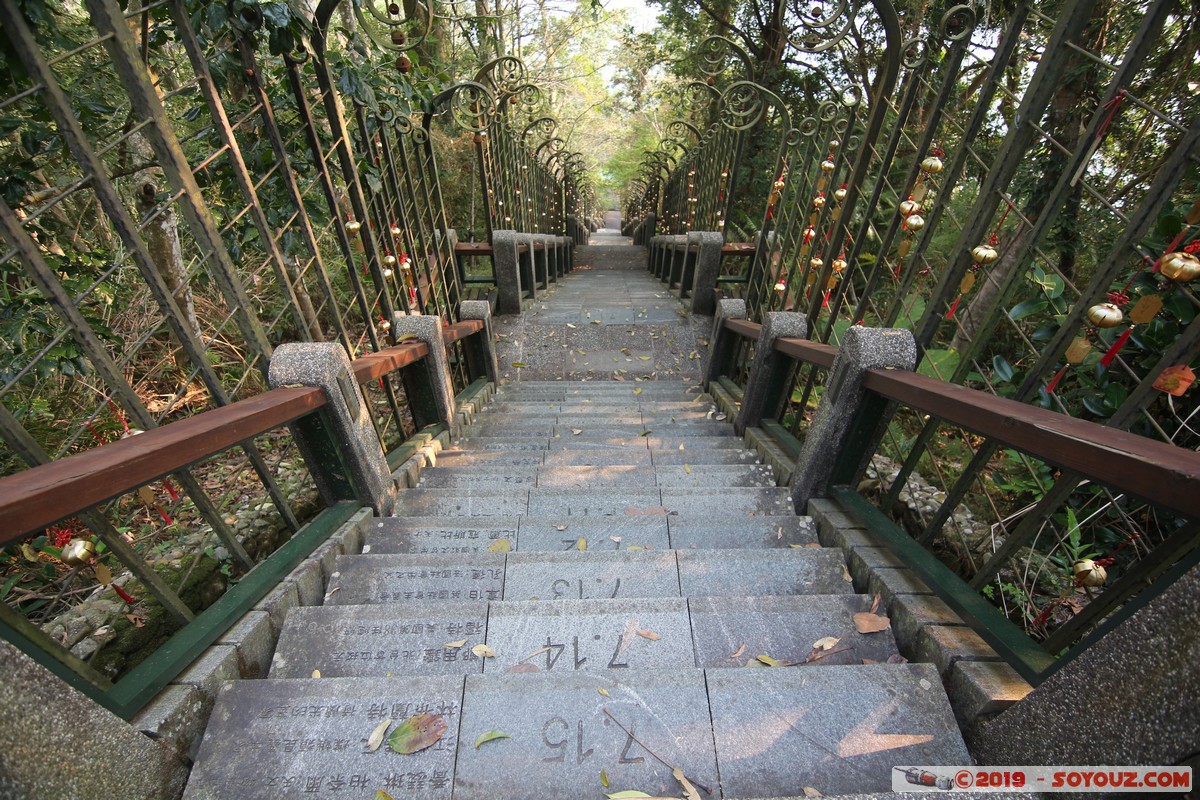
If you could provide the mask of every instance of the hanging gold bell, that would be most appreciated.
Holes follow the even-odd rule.
[[[972,249],[971,256],[975,263],[982,265],[987,265],[993,263],[998,259],[999,255],[998,251],[993,247],[988,244],[981,244]]]
[[[1087,318],[1095,327],[1105,329],[1114,327],[1122,323],[1123,313],[1119,307],[1112,303],[1106,302],[1094,305],[1087,310]]]
[[[1092,559],[1081,559],[1073,563],[1073,571],[1077,585],[1094,588],[1104,586],[1107,576],[1105,568],[1099,565]]]
[[[812,207],[815,209],[821,209],[826,205],[826,200],[824,196],[819,195],[812,198]]]
[[[71,539],[61,552],[60,560],[72,567],[84,566],[96,558],[97,552],[95,546],[90,540],[82,539]]]
[[[831,173],[836,168],[836,164],[831,160],[826,160],[821,163],[821,169],[827,173]]]
[[[920,231],[925,225],[925,221],[924,217],[918,214],[909,215],[905,220],[905,225],[907,229],[914,231]]]
[[[845,270],[849,263],[844,258],[835,258],[831,265],[835,273],[840,273]]]
[[[911,199],[907,199],[899,204],[899,214],[903,217],[908,217],[921,211],[921,204]]]
[[[1173,252],[1164,256],[1160,265],[1160,271],[1163,276],[1175,281],[1182,282],[1190,281],[1200,275],[1200,260],[1195,255],[1185,252]]]
[[[848,190],[844,187],[840,187],[834,191],[834,197],[836,201],[840,203],[844,201],[847,195]]]
[[[813,271],[818,271],[822,268],[824,264],[823,260],[819,257],[814,257],[810,259],[810,266]]]
[[[361,228],[361,223],[352,219],[346,222],[345,227],[346,230],[349,235],[354,236],[358,234]]]
[[[943,169],[943,162],[938,156],[928,156],[921,162],[920,167],[921,171],[930,174],[935,174],[939,172]]]

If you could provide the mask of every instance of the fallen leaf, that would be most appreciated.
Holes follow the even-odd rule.
[[[576,546],[578,551],[587,551],[587,539],[584,537],[579,537]]]
[[[649,356],[638,356],[638,359],[644,361],[649,361],[651,357]]]
[[[679,452],[680,451],[684,451],[685,449],[685,445],[684,443],[680,443],[678,447]]]
[[[145,505],[149,507],[155,505],[156,501],[156,496],[153,490],[148,486],[143,486],[138,489],[137,493],[140,501]]]
[[[600,320],[593,319],[592,321],[591,319],[591,324],[598,325],[602,324]]]
[[[112,583],[113,577],[112,569],[101,563],[96,563],[94,566],[94,571],[97,582],[102,585],[108,585]]]
[[[474,748],[478,750],[480,746],[488,742],[500,739],[505,739],[512,738],[506,733],[497,729],[492,729],[481,734],[476,739],[474,743]]]
[[[598,693],[606,697],[610,697],[610,694],[606,688],[599,686],[597,689]]]
[[[321,678],[321,673],[319,669],[314,669],[311,674],[312,679],[317,679]]]
[[[577,326],[571,323],[566,323],[567,327],[573,329],[575,329]]]
[[[394,721],[391,717],[382,722],[373,730],[368,739],[366,747],[367,752],[374,752],[378,750],[384,739],[388,729]]]
[[[517,368],[523,368],[527,365],[523,362],[512,362],[512,367]]]
[[[518,663],[507,669],[506,671],[512,673],[536,673],[541,671],[537,665],[530,663]]]
[[[642,551],[646,548],[640,545],[632,545],[627,548],[628,551]]]
[[[572,428],[571,430],[573,434],[577,436],[581,434],[584,430],[577,428]]]
[[[601,770],[600,775],[600,779],[601,783],[604,788],[610,788],[609,780],[607,774],[605,770]]]
[[[813,643],[813,649],[818,650],[828,650],[837,645],[840,640],[838,637],[826,636]]]
[[[645,629],[638,629],[636,632],[638,636],[653,641],[657,641],[661,639],[661,636],[657,633],[653,631]]]
[[[511,541],[507,538],[502,539],[498,539],[488,546],[487,552],[492,553],[502,553],[511,552]]]
[[[816,789],[812,787],[803,787],[803,793],[805,797],[823,797],[822,793]]]
[[[673,776],[680,784],[685,794],[686,800],[701,800],[699,793],[690,781],[686,777],[683,772],[679,767],[675,767],[672,771]]]
[[[556,530],[560,531],[564,531],[567,530],[568,525],[555,525]]]
[[[638,435],[641,437],[645,437],[649,436],[652,432],[651,430],[647,429],[648,430],[644,430]]]
[[[770,667],[782,667],[793,666],[794,662],[783,660],[778,660],[764,654],[756,657],[756,660]]]
[[[609,537],[611,541],[616,542],[614,543],[619,543],[623,540],[621,536],[614,535],[610,535]]]
[[[890,626],[890,619],[886,616],[870,613],[872,612],[859,612],[853,615],[854,624],[859,633],[866,634],[875,633],[887,630]]]
[[[397,343],[414,339],[417,339],[416,334],[410,333],[406,333],[396,337],[395,340]]]
[[[411,754],[427,748],[437,742],[448,729],[448,724],[443,717],[426,713],[421,713],[409,718],[396,727],[387,740],[390,748],[395,752],[403,754]]]
[[[465,645],[468,639],[459,640],[442,644],[441,647],[449,649],[454,649],[459,648]]]
[[[529,653],[520,660],[521,662],[527,661],[552,649],[548,646],[543,646]]]
[[[868,658],[861,659],[861,663],[865,665],[872,665],[881,663],[877,660]]]
[[[643,389],[640,387],[633,389],[633,394],[635,395],[639,395],[643,393]]]
[[[127,613],[125,616],[135,628],[143,628],[146,622],[146,617],[142,616],[139,614]]]
[[[730,659],[735,659],[739,658],[744,654],[746,647],[746,643],[742,642],[739,646],[735,652],[730,655]]]
[[[377,790],[374,800],[394,800],[393,796],[383,790]]]
[[[653,798],[653,796],[641,791],[633,790],[628,790],[607,794],[604,796],[610,800],[626,800],[634,798]]]
[[[689,464],[684,464],[684,470],[686,474],[692,474],[692,469]]]
[[[472,653],[481,658],[496,657],[494,650],[487,645],[482,643],[472,647]]]
[[[886,663],[891,664],[900,664],[907,663],[908,659],[899,654],[891,654],[888,658]]]

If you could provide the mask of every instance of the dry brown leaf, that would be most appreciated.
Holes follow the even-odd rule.
[[[636,632],[638,636],[653,641],[657,641],[661,639],[661,636],[657,633],[653,631],[645,629],[638,629]]]
[[[859,633],[866,634],[875,633],[887,630],[890,626],[890,619],[886,616],[870,613],[872,612],[859,612],[853,615],[853,619],[855,627]]]
[[[813,649],[818,650],[828,650],[837,645],[840,640],[838,637],[826,636],[813,643]]]
[[[730,655],[730,659],[735,659],[739,658],[744,654],[746,647],[746,643],[742,642],[739,646],[735,652]]]
[[[805,797],[823,797],[822,793],[816,789],[812,787],[803,787],[803,793]]]
[[[699,793],[690,781],[686,777],[683,772],[679,767],[675,767],[672,771],[673,776],[680,784],[684,792],[686,800],[701,800]]]
[[[146,622],[146,617],[140,614],[128,613],[125,616],[135,628],[143,628]]]
[[[454,649],[459,648],[465,645],[468,639],[459,640],[442,644],[441,647],[449,649]]]
[[[548,646],[543,646],[531,652],[519,660],[523,662],[529,660],[550,650],[551,648]]]
[[[105,565],[98,562],[93,567],[95,576],[98,583],[102,585],[108,585],[112,583],[113,579],[113,574],[111,569]]]
[[[384,740],[387,731],[393,722],[393,718],[388,718],[377,725],[370,735],[367,742],[366,748],[367,752],[376,752],[379,748]]]

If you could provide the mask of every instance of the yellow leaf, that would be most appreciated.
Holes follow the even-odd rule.
[[[498,539],[488,546],[487,552],[492,553],[502,553],[511,552],[511,541],[507,538],[502,539]]]
[[[390,794],[385,791],[380,789],[381,790],[377,790],[374,800],[395,800]]]
[[[600,779],[601,783],[604,788],[609,788],[610,784],[605,770],[601,770],[600,775]]]
[[[373,730],[368,739],[366,748],[368,752],[376,752],[384,740],[387,730],[394,721],[391,717],[382,722]]]
[[[321,673],[319,669],[314,669],[311,674],[312,679],[317,679],[321,678]]]
[[[449,649],[454,649],[459,648],[465,645],[468,639],[462,639],[460,640],[454,641],[442,644],[441,647]]]
[[[756,660],[770,667],[779,667],[794,666],[793,662],[782,660],[778,660],[764,654],[757,656]]]
[[[577,550],[582,551],[587,551],[587,541],[585,537],[579,537],[577,544]]]
[[[633,389],[633,394],[635,395],[639,395],[643,393],[643,389],[640,387]]]
[[[487,644],[477,644],[471,650],[475,655],[482,658],[495,657],[496,653]]]
[[[651,357],[649,356],[638,356],[638,359],[644,361],[649,361]]]
[[[523,362],[512,362],[512,366],[515,368],[523,368],[527,365]]]
[[[642,551],[646,548],[640,545],[632,545],[627,548],[628,551]]]
[[[597,687],[597,691],[603,696],[610,697],[610,694],[607,689],[601,686],[602,687]]]
[[[661,639],[661,636],[657,633],[653,631],[644,629],[638,629],[636,632],[638,636],[653,641],[657,641]]]
[[[498,729],[492,729],[480,734],[476,739],[473,746],[478,750],[482,744],[499,739],[507,739],[511,737],[508,734]]]
[[[692,474],[692,469],[689,464],[684,464],[684,470],[686,474]]]
[[[102,585],[108,585],[112,583],[113,577],[112,570],[102,563],[96,563],[94,566],[94,571],[97,582]]]
[[[573,434],[577,436],[581,434],[584,430],[577,428],[572,428],[571,430]]]
[[[828,650],[837,645],[840,640],[838,637],[827,636],[816,641],[813,645],[813,649],[820,650]]]
[[[157,500],[154,491],[148,486],[143,486],[139,488],[137,493],[140,501],[147,506],[153,506]]]

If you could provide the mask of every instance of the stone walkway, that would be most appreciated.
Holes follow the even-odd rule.
[[[811,518],[796,516],[791,499],[697,386],[700,322],[681,319],[675,301],[637,270],[639,248],[597,245],[584,254],[593,269],[578,269],[522,319],[508,324],[505,361],[526,359],[457,441],[400,496],[394,517],[364,520],[362,552],[338,556],[322,605],[288,611],[267,680],[230,682],[219,694],[184,800],[314,797],[408,800],[600,800],[614,793],[710,800],[888,793],[896,765],[947,765],[971,763],[937,671],[932,665],[903,663],[887,619],[875,616],[871,597],[855,594],[840,549],[819,547]],[[410,730],[420,746],[403,755],[383,739]]]
[[[645,250],[611,229],[601,229],[592,238],[594,244],[576,248],[576,269],[529,303],[521,316],[497,317],[494,322],[503,380],[680,380],[692,383],[698,381],[712,323],[711,317],[689,317],[682,302],[646,271]]]

